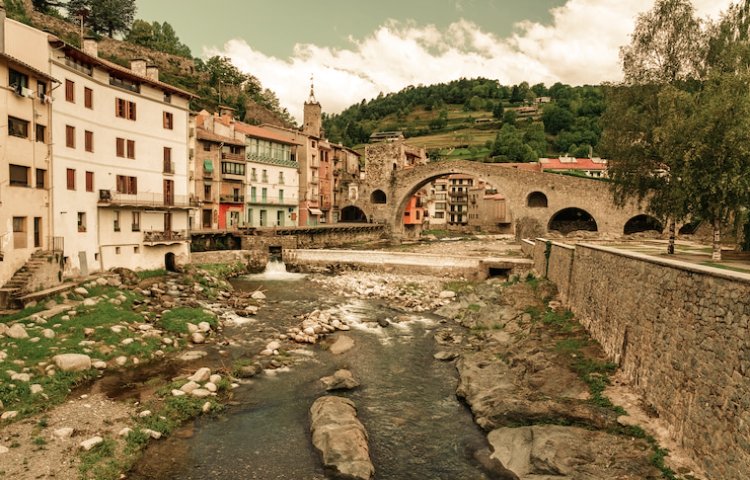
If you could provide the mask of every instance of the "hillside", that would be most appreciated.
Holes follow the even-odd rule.
[[[194,93],[199,97],[191,102],[191,109],[197,111],[204,109],[217,112],[219,104],[229,106],[235,109],[239,118],[247,122],[256,124],[267,123],[283,126],[294,126],[294,121],[286,110],[281,108],[275,95],[271,90],[264,88],[254,76],[242,73],[227,60],[216,57],[205,61],[188,57],[170,54],[128,42],[101,36],[99,40],[99,54],[104,58],[124,66],[129,66],[130,59],[145,58],[160,68],[160,80]],[[73,46],[80,46],[80,32],[77,26],[57,15],[47,15],[34,10],[32,0],[6,0],[6,6],[9,17],[54,34]]]
[[[409,87],[397,93],[385,95],[353,105],[337,115],[329,115],[324,118],[324,126],[330,139],[354,146],[367,142],[371,133],[377,131],[402,131],[412,144],[427,148],[431,158],[467,159],[493,162],[532,161],[541,156],[555,156],[565,154],[580,156],[595,154],[600,135],[599,118],[603,110],[602,88],[594,86],[573,87],[558,83],[548,88],[542,84],[531,86],[525,83],[513,86],[504,86],[493,80],[478,78],[457,80],[449,83],[427,86]]]

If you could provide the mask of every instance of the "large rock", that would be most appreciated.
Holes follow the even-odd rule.
[[[369,480],[374,474],[374,467],[370,459],[366,432],[362,424],[357,418],[356,408],[351,400],[345,398],[333,396],[325,396],[316,400],[310,408],[312,440],[314,446],[322,454],[324,466],[332,471],[335,478]]]
[[[501,462],[504,467],[517,475],[522,480],[544,478],[586,480],[596,480],[606,478],[615,478],[623,480],[638,480],[648,478],[660,478],[660,473],[650,462],[648,453],[650,448],[646,441],[581,428],[550,425],[496,429],[489,433],[488,440],[493,450],[492,458]]]
[[[11,338],[16,339],[24,339],[29,338],[29,336],[25,329],[23,325],[19,324],[13,324],[5,333],[5,335]]]
[[[61,354],[57,355],[52,358],[57,368],[63,371],[82,371],[90,369],[92,365],[91,359],[88,355],[82,354],[66,353],[68,354]]]
[[[341,354],[349,350],[354,347],[354,342],[352,338],[345,335],[339,335],[336,340],[330,347],[330,352],[335,355]]]
[[[360,384],[354,377],[351,371],[344,369],[340,369],[335,372],[334,375],[321,378],[321,381],[324,385],[327,391],[340,390],[349,390],[358,387]]]

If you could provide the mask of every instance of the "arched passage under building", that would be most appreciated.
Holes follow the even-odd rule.
[[[386,204],[387,202],[387,197],[385,193],[381,190],[376,190],[372,192],[371,197],[371,202],[374,204]]]
[[[170,252],[169,252],[165,254],[165,269],[168,271],[173,272],[177,272],[177,270],[176,257],[174,253]]]
[[[341,221],[347,223],[367,223],[367,217],[365,213],[359,208],[355,206],[346,206],[341,211]]]
[[[558,231],[563,234],[567,234],[576,231],[586,231],[597,232],[598,228],[597,223],[593,217],[586,211],[579,208],[572,207],[561,210],[551,217],[548,227],[548,230]]]
[[[627,221],[622,232],[627,235],[649,231],[656,231],[660,233],[663,232],[663,225],[655,218],[649,215],[643,214],[632,217]]]

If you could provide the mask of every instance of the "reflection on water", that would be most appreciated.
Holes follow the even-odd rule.
[[[486,445],[484,436],[474,424],[468,411],[455,397],[456,373],[454,364],[436,362],[432,357],[435,350],[433,331],[439,319],[416,316],[400,325],[380,328],[377,319],[397,317],[399,313],[369,301],[350,300],[339,306],[340,313],[354,328],[346,334],[355,339],[355,348],[338,357],[319,347],[298,347],[314,356],[291,354],[306,360],[287,373],[260,377],[234,391],[235,404],[219,419],[199,419],[187,438],[174,437],[152,445],[131,479],[325,479],[318,453],[312,448],[309,429],[309,408],[316,398],[326,394],[318,380],[342,367],[351,370],[362,386],[353,391],[336,394],[351,397],[357,406],[359,415],[368,432],[370,450],[378,479],[424,479],[479,480],[487,478],[471,460],[471,452]],[[293,309],[299,314],[320,307],[318,298],[323,292],[310,293],[310,281],[286,284],[271,282],[265,285],[269,304],[258,316],[258,322],[274,323],[289,316]],[[257,284],[245,280],[234,284],[240,288],[257,288]]]

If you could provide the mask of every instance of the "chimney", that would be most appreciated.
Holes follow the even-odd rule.
[[[0,0],[0,53],[5,53],[5,27],[6,11],[4,1]]]
[[[234,119],[234,115],[235,109],[232,108],[227,106],[220,105],[219,108],[219,116],[222,117],[227,116],[231,119],[233,120]]]
[[[88,55],[94,57],[98,57],[98,41],[93,37],[86,37],[83,41],[83,52]]]
[[[146,68],[146,77],[154,81],[159,81],[159,69],[157,66],[153,65],[148,65]]]
[[[147,67],[147,61],[143,59],[133,59],[130,63],[131,67],[130,68],[134,73],[143,77],[146,77],[147,71],[146,73]]]

